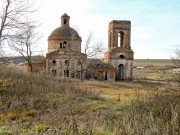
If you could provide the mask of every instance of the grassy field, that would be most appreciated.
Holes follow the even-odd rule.
[[[133,75],[134,79],[141,80],[171,80],[172,78],[172,69],[174,68],[172,60],[168,59],[136,59],[135,58],[133,66],[134,64]]]
[[[134,81],[113,82],[97,81],[85,81],[81,82],[77,80],[64,79],[60,78],[55,78],[51,76],[33,75],[24,75],[12,68],[8,69],[0,69],[0,135],[12,135],[16,134],[29,135],[43,134],[44,135],[163,135],[180,135],[180,96],[179,83],[166,82],[166,79],[171,79],[169,75],[161,77],[158,76],[163,75],[153,68],[147,68],[139,70],[135,69],[134,74],[138,76]],[[157,81],[156,78],[161,78],[161,81]],[[152,80],[146,80],[150,78]]]
[[[137,65],[147,66],[148,65],[157,65],[155,66],[160,65],[172,65],[173,64],[171,59],[135,59],[134,62],[135,67]]]

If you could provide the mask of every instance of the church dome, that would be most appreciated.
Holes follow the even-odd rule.
[[[66,13],[62,15],[61,18],[61,26],[52,31],[52,32],[48,38],[48,40],[76,40],[81,41],[81,37],[79,36],[78,32],[69,26],[70,15],[69,17]]]
[[[81,37],[79,35],[77,31],[72,28],[68,26],[62,26],[60,27],[59,27],[52,31],[52,32],[48,38],[48,40],[77,40],[81,41]]]

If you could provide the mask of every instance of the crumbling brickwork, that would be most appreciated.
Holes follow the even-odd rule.
[[[114,20],[109,23],[108,40],[108,49],[105,53],[105,57],[103,61],[97,59],[93,60],[89,60],[89,62],[84,63],[83,67],[87,67],[86,72],[83,72],[83,75],[84,79],[91,79],[104,80],[113,81],[124,80],[128,80],[132,79],[133,69],[132,70],[133,65],[134,53],[131,49],[131,21],[124,21]],[[81,53],[81,38],[76,30],[70,27],[70,18],[67,14],[61,15],[61,23],[60,27],[59,27],[52,31],[52,32],[48,38],[48,52],[46,56],[46,72],[58,76],[76,78],[80,78],[80,75],[82,72],[80,72],[82,65],[79,64],[79,60],[84,59],[88,61],[86,54]]]
[[[114,20],[109,23],[108,40],[108,49],[105,54],[105,62],[112,64],[115,69],[116,73],[116,80],[128,80],[132,79],[133,67],[134,52],[131,49],[131,43],[130,45],[131,37],[131,22],[129,21],[120,21]]]
[[[60,27],[59,27],[52,31],[52,32],[48,38],[48,52],[46,56],[46,72],[54,75],[55,76],[67,77],[76,78],[80,78],[81,65],[79,64],[79,60],[85,58],[86,60],[86,55],[81,53],[81,38],[77,32],[77,31],[70,27],[70,18],[67,14],[63,14],[61,17],[61,23]]]

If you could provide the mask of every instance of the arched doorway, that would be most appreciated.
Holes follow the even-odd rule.
[[[121,63],[118,67],[118,71],[117,74],[118,72],[117,79],[118,80],[124,80],[124,65],[122,64]]]

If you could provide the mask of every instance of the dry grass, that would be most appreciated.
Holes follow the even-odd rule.
[[[172,87],[167,88],[166,83],[141,81],[125,82],[108,82],[88,81],[80,82],[76,80],[66,80],[59,78],[55,78],[51,76],[31,75],[24,75],[11,69],[2,70],[1,68],[0,73],[0,134],[4,135],[23,134],[33,135],[36,134],[63,135],[143,135],[172,135],[180,135],[180,98],[179,85],[178,83]]]

